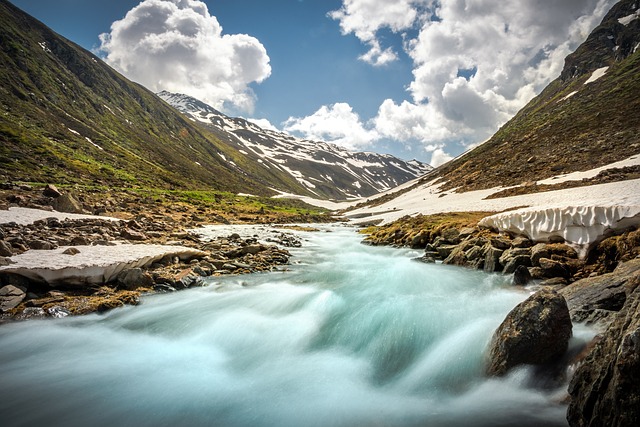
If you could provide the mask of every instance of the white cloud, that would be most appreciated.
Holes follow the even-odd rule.
[[[368,128],[369,133],[404,143],[408,140],[419,140],[432,155],[432,163],[439,163],[448,158],[447,151],[452,152],[460,149],[445,144],[457,141],[469,146],[485,140],[555,78],[560,74],[566,56],[580,44],[600,21],[616,0],[566,0],[541,4],[539,0],[508,2],[500,0],[399,0],[392,2],[384,0],[344,0],[341,8],[329,14],[331,18],[338,20],[343,34],[353,34],[371,50],[360,58],[378,66],[382,61],[382,54],[387,51],[378,35],[381,28],[402,34],[405,39],[405,50],[413,62],[413,80],[408,89],[412,100],[397,104],[390,100],[384,100]],[[418,28],[416,37],[410,38],[405,31],[412,28]],[[387,56],[386,63],[398,57]]]
[[[313,114],[304,118],[290,117],[284,124],[284,131],[294,134],[297,134],[309,139],[328,141],[344,147],[348,149],[362,149],[370,145],[379,138],[375,130],[367,129],[350,105],[345,103],[338,103],[328,106],[323,106]]]
[[[389,47],[383,50],[375,35],[381,28],[388,28],[397,33],[408,29],[414,26],[418,16],[417,6],[428,3],[427,0],[344,0],[341,8],[329,13],[329,17],[339,21],[342,33],[346,35],[352,33],[360,40],[369,46],[369,51],[359,58],[373,65],[382,65],[397,59],[397,54]]]
[[[244,119],[251,123],[255,124],[265,130],[278,131],[279,133],[279,129],[275,126],[267,119],[263,118],[261,119],[249,118]]]
[[[430,164],[431,166],[436,167],[441,165],[447,162],[453,158],[453,157],[445,152],[444,152],[442,148],[436,148],[432,153]]]
[[[210,15],[206,4],[198,0],[145,0],[128,12],[124,18],[112,24],[110,33],[102,34],[100,50],[105,54],[105,61],[129,78],[140,83],[155,92],[163,90],[191,95],[208,103],[218,109],[228,109],[251,113],[255,102],[255,96],[250,87],[251,83],[264,81],[271,73],[268,56],[264,47],[256,38],[243,34],[227,35],[222,33],[222,28],[215,16]]]

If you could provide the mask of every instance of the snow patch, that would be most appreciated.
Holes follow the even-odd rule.
[[[128,244],[114,246],[75,246],[80,252],[75,255],[67,255],[62,252],[70,247],[62,247],[52,250],[30,250],[22,254],[11,257],[12,264],[0,267],[0,271],[17,274],[35,281],[51,284],[64,283],[68,285],[100,284],[113,281],[120,272],[128,268],[145,267],[167,256],[178,257],[184,260],[197,256],[204,256],[205,252],[186,247],[162,245]]]
[[[103,148],[92,141],[89,137],[85,137],[86,140],[90,143],[97,148],[101,150],[103,150]]]
[[[618,19],[619,23],[625,26],[627,26],[634,20],[639,18],[640,16],[640,10],[638,10],[634,13]]]
[[[570,93],[561,99],[561,101],[562,101],[566,100],[575,95],[578,91],[574,91]]]
[[[588,248],[593,244],[603,239],[607,234],[634,226],[640,225],[640,205],[625,206],[620,205],[612,206],[570,206],[541,208],[529,208],[501,213],[484,218],[480,221],[479,225],[499,230],[524,235],[535,241],[541,242],[548,241],[550,237],[557,236],[562,237],[568,243],[578,247],[581,256],[586,255]]]
[[[120,219],[111,217],[79,214],[67,213],[37,209],[18,207],[11,207],[7,210],[0,210],[0,224],[5,224],[13,222],[19,225],[28,225],[33,223],[36,221],[51,218],[56,218],[60,220],[71,219],[97,219],[115,221],[120,221]]]
[[[67,128],[70,132],[79,136],[80,136],[80,133],[79,132],[74,130],[70,128]]]
[[[585,81],[584,85],[594,82],[600,78],[605,74],[609,67],[605,66],[595,70],[589,78]]]

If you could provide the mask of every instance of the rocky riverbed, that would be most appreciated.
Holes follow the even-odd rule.
[[[438,262],[509,275],[514,286],[528,286],[533,293],[530,298],[515,307],[495,333],[488,352],[487,371],[488,375],[504,375],[511,369],[523,364],[536,366],[539,377],[537,385],[542,387],[571,379],[566,400],[570,403],[567,418],[571,426],[634,426],[640,423],[640,261],[640,231],[634,226],[616,235],[608,237],[590,247],[585,256],[579,258],[577,250],[560,239],[537,243],[525,237],[483,228],[473,224],[475,216],[451,216],[444,218],[407,217],[388,225],[369,231],[365,244],[406,246],[425,249],[424,255],[416,260],[424,262]],[[567,349],[574,323],[587,323],[600,331],[593,341],[580,348]]]
[[[128,219],[62,214],[54,210],[52,205],[34,205],[22,196],[10,195],[2,211],[0,229],[0,321],[48,317],[61,317],[103,311],[126,304],[138,304],[141,295],[158,292],[171,292],[196,286],[202,286],[206,277],[233,274],[244,274],[286,268],[290,255],[286,248],[300,245],[300,239],[290,231],[273,227],[262,227],[260,236],[255,229],[247,228],[243,235],[229,231],[223,235],[208,237],[199,233],[197,227],[208,222],[206,217],[198,220],[181,221],[150,211]],[[111,262],[111,273],[107,277],[102,269],[106,266],[85,261],[75,262],[73,279],[68,278],[71,258],[98,253],[118,254],[127,250],[139,253],[142,247],[160,249],[159,256],[151,256],[145,253],[137,257]],[[47,187],[38,199],[51,200],[59,209],[75,211],[78,206],[64,206],[54,187]],[[42,258],[43,271],[27,273],[34,260],[23,259],[27,253],[33,258]],[[40,218],[33,221],[33,215]]]

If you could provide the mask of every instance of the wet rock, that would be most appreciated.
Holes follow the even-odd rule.
[[[16,307],[26,298],[26,294],[24,290],[12,285],[8,285],[0,288],[0,313],[6,312]]]
[[[520,265],[515,269],[512,281],[513,285],[518,286],[524,286],[528,284],[532,279],[531,275],[528,268],[524,265]]]
[[[602,426],[637,426],[640,421],[640,287],[636,285],[623,308],[615,317],[612,323],[591,350],[577,369],[570,383],[568,390],[571,398],[567,413],[567,419],[571,426],[597,427]],[[640,277],[636,276],[634,280],[640,282]]]
[[[527,267],[531,266],[530,256],[526,255],[517,255],[506,259],[508,260],[504,266],[503,271],[504,274],[510,274],[515,272],[518,267],[522,266]],[[503,258],[501,256],[501,261]]]
[[[439,255],[440,259],[445,259],[450,256],[453,251],[459,246],[456,245],[440,245],[435,248]]]
[[[637,279],[640,275],[640,259],[635,259],[624,263],[620,264],[613,272],[590,278],[581,279],[565,287],[559,291],[566,299],[572,318],[576,322],[597,323],[604,327],[624,305],[627,298],[634,290],[637,285]]]
[[[572,325],[566,301],[561,295],[550,289],[543,289],[516,306],[506,317],[494,334],[489,350],[489,362],[487,370],[488,375],[503,376],[511,369],[522,364],[543,365],[552,362],[561,358],[567,350],[569,340],[572,334]]]
[[[61,318],[69,316],[71,313],[69,310],[63,307],[59,306],[55,306],[51,307],[46,310],[49,315],[50,316],[56,318]]]
[[[503,267],[499,262],[499,260],[505,250],[495,247],[492,239],[491,246],[486,250],[484,264],[484,271],[489,273],[494,272],[502,271]]]
[[[451,244],[454,244],[459,242],[460,238],[460,231],[456,228],[448,228],[443,230],[440,234],[442,238],[443,239],[447,242]]]

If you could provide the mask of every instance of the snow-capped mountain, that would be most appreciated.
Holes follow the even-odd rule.
[[[228,117],[210,106],[190,96],[163,91],[157,95],[186,115],[193,121],[204,123],[219,139],[233,147],[241,154],[259,163],[262,167],[288,173],[308,191],[308,195],[339,200],[360,197],[366,197],[395,187],[424,174],[433,168],[429,165],[416,160],[405,161],[391,155],[366,152],[352,152],[330,143],[302,139],[277,131],[264,129],[253,123],[241,118]]]

